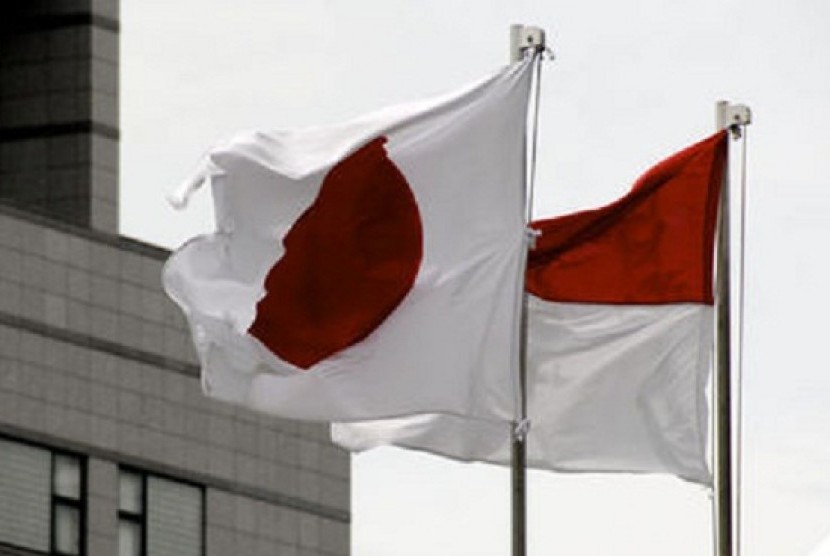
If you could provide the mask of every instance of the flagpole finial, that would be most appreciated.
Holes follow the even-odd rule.
[[[543,52],[547,51],[545,32],[542,28],[533,26],[527,26],[520,24],[513,24],[510,28],[510,60],[512,64],[521,60],[526,50],[531,49],[538,52]]]

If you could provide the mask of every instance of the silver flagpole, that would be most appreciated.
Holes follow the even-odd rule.
[[[734,556],[733,499],[732,410],[731,295],[730,264],[730,197],[728,153],[723,178],[719,213],[716,270],[716,326],[715,395],[715,478],[716,542],[717,556]],[[732,105],[726,101],[718,101],[716,105],[716,130],[729,129],[736,131],[742,126],[749,124],[751,120],[749,109],[742,105]]]
[[[526,556],[526,522],[526,439],[527,431],[525,426],[527,417],[526,390],[527,305],[527,294],[524,293],[521,311],[520,336],[521,343],[519,372],[520,384],[520,421],[513,423],[512,431],[511,470],[512,528],[512,538],[513,556]]]
[[[528,298],[523,286],[520,322],[519,385],[519,413],[517,421],[513,422],[511,434],[511,490],[512,512],[512,556],[526,556],[527,551],[526,516],[526,439],[528,430],[526,380],[528,307]],[[510,62],[515,63],[521,60],[527,50],[531,49],[535,52],[545,52],[545,35],[543,29],[513,24],[510,28]],[[538,117],[539,89],[539,74],[536,83],[534,133],[530,164],[531,172],[529,181],[526,169],[523,181],[526,197],[526,225],[532,216],[532,191],[534,178],[536,129]],[[528,142],[526,133],[524,149],[527,169]]]

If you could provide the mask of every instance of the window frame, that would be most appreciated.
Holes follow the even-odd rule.
[[[138,476],[141,481],[141,514],[136,514],[120,508],[120,500],[117,500],[117,516],[119,524],[122,519],[137,524],[141,527],[140,534],[141,548],[138,556],[148,556],[148,478],[153,477],[193,487],[199,490],[201,515],[200,517],[199,554],[203,556],[207,555],[207,510],[206,506],[207,500],[205,485],[189,480],[162,473],[151,471],[127,464],[119,464],[117,469],[119,478],[119,489],[118,494],[120,498],[120,479],[122,472]]]
[[[64,451],[58,451],[52,450],[51,455],[50,506],[50,537],[50,554],[54,556],[86,556],[86,549],[87,513],[86,509],[87,489],[87,472],[86,457]],[[60,506],[69,507],[77,510],[79,515],[79,545],[77,555],[59,551],[57,545],[57,511]],[[56,477],[56,455],[73,458],[78,461],[79,479],[79,495],[77,500],[57,493]]]
[[[139,556],[145,556],[147,552],[147,486],[146,473],[143,471],[131,466],[119,465],[118,468],[117,511],[118,527],[116,534],[120,544],[120,524],[122,520],[139,525],[139,535],[140,545]],[[140,482],[140,490],[141,508],[139,513],[130,512],[121,508],[121,491],[120,487],[122,474],[131,474],[137,476]]]
[[[68,553],[59,552],[56,547],[56,507],[60,505],[69,506],[78,510],[79,516],[78,527],[79,543],[77,556],[87,556],[87,525],[88,507],[87,476],[89,459],[86,454],[52,446],[26,438],[16,437],[0,432],[0,440],[29,446],[47,452],[49,459],[49,476],[48,480],[49,494],[49,509],[46,517],[49,521],[48,527],[49,535],[48,544],[49,548],[46,552],[28,547],[7,542],[0,539],[0,546],[4,546],[26,550],[36,554],[43,554],[49,556],[76,556]],[[55,461],[57,456],[64,456],[77,459],[79,468],[79,496],[77,500],[57,494],[56,490]]]

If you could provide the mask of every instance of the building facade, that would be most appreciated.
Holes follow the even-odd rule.
[[[0,555],[48,554],[101,556],[236,555],[336,556],[349,554],[349,457],[330,443],[325,425],[279,420],[204,398],[200,389],[196,360],[183,316],[161,291],[160,276],[167,250],[118,235],[118,50],[119,16],[117,0],[54,0],[18,2],[0,8],[0,369]]]

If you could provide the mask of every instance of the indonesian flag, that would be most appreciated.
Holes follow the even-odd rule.
[[[708,420],[706,393],[713,339],[713,250],[719,195],[725,165],[726,135],[723,131],[678,153],[646,172],[626,196],[605,207],[533,223],[540,235],[528,261],[526,287],[529,294],[528,321],[528,415],[530,422],[527,450],[528,466],[562,471],[668,473],[705,485],[711,482],[706,455]],[[388,443],[438,453],[457,459],[510,463],[510,426],[449,416],[421,415],[410,418],[333,426],[333,440],[348,449],[361,450]]]
[[[294,131],[244,134],[210,152],[192,180],[171,200],[181,205],[204,180],[211,183],[216,217],[216,233],[192,239],[171,255],[163,274],[165,289],[187,316],[201,365],[203,388],[209,396],[284,417],[312,420],[364,420],[424,413],[441,413],[498,421],[512,419],[517,404],[518,318],[526,254],[523,215],[526,116],[533,61],[529,58],[461,91],[434,100],[389,108],[341,125]]]

